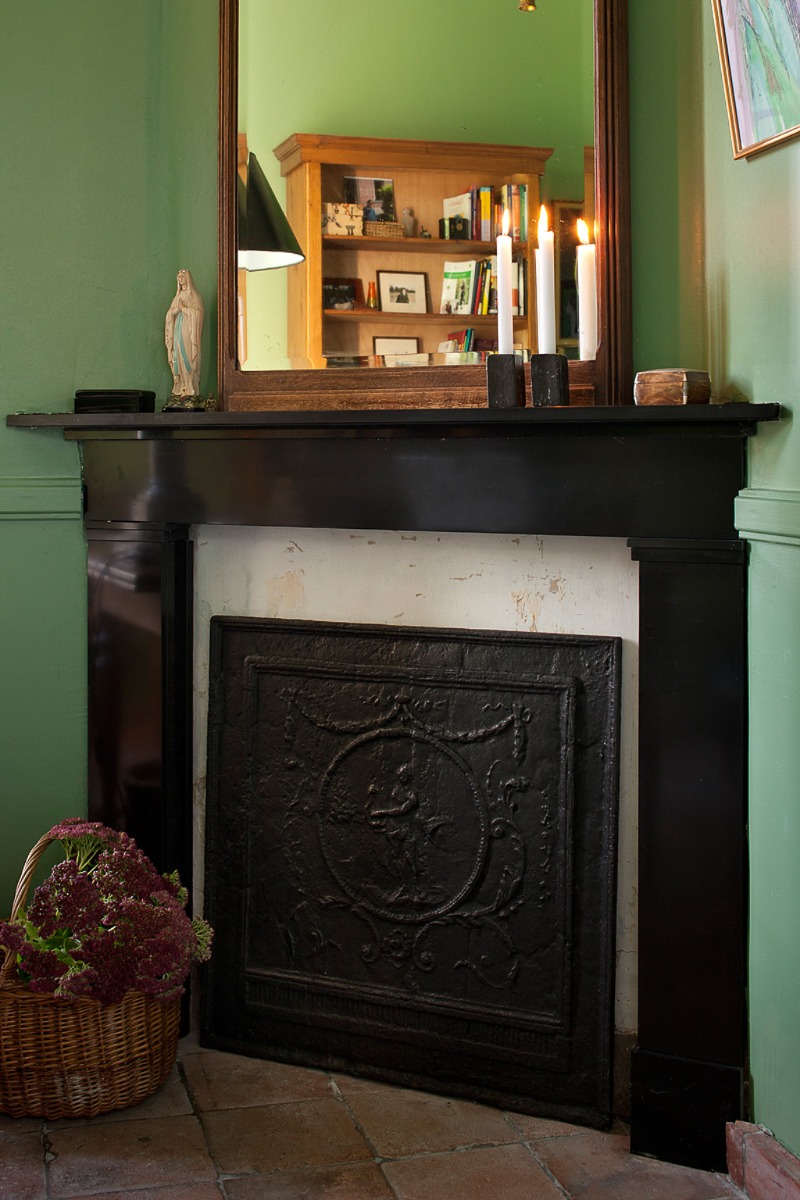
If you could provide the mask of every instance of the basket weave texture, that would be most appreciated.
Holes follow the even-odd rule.
[[[389,222],[364,221],[364,235],[367,236],[389,238],[400,238],[404,236],[404,228],[401,223]]]
[[[180,998],[164,1000],[130,991],[117,1003],[106,1005],[91,999],[59,999],[50,994],[33,993],[13,979],[13,957],[9,954],[0,974],[0,1111],[14,1117],[87,1117],[136,1104],[158,1089],[169,1073],[176,1058],[180,1015]],[[40,857],[52,840],[46,837],[39,840],[27,858],[12,905],[12,920],[24,907],[28,886]]]

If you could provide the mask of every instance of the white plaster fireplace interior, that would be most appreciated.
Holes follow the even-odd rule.
[[[551,536],[242,527],[202,525],[195,528],[194,674],[194,857],[196,906],[202,906],[205,814],[206,739],[209,667],[209,621],[212,616],[243,616],[407,626],[615,636],[623,641],[622,673],[616,953],[615,1027],[618,1035],[633,1035],[637,1026],[637,786],[638,566],[623,539]]]

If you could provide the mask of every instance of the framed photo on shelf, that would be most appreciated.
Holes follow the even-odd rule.
[[[773,0],[768,4],[755,4],[750,0],[713,0],[713,10],[734,158],[750,156],[800,134],[800,0]]]
[[[373,354],[380,355],[419,354],[419,337],[400,337],[374,336],[373,341]]]
[[[360,279],[344,278],[324,278],[322,282],[322,295],[323,309],[330,311],[347,311],[365,307],[363,284]]]
[[[376,271],[380,309],[385,312],[391,312],[399,314],[413,314],[428,313],[427,301],[428,283],[427,274],[423,272],[402,272]]]
[[[361,206],[363,222],[377,221],[390,222],[396,221],[396,212],[393,180],[389,179],[355,176],[344,176],[344,197],[346,203]]]

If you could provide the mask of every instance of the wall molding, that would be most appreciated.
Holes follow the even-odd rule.
[[[788,491],[768,489],[748,489],[741,490],[735,502],[735,525],[741,537],[747,540],[773,542],[800,546],[800,491]]]
[[[0,477],[0,521],[13,520],[81,520],[83,515],[82,486],[80,477]]]

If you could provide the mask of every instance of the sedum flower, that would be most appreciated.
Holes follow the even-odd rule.
[[[0,922],[0,946],[16,958],[18,975],[32,991],[53,993],[61,998],[91,997],[105,1004],[114,1003],[131,990],[166,999],[180,995],[193,961],[206,961],[210,955],[212,929],[200,918],[190,919],[185,910],[188,896],[176,873],[163,877],[130,836],[97,823],[73,818],[54,827],[48,835],[61,843],[65,856],[35,892],[27,911],[12,922]]]

